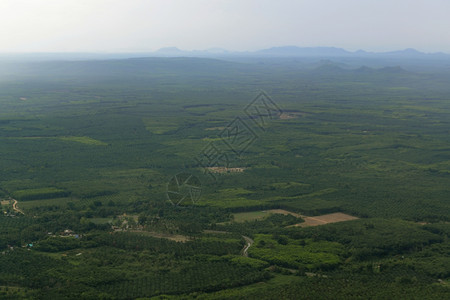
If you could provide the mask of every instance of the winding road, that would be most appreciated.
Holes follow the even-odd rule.
[[[18,201],[16,199],[12,199],[13,201],[13,206],[12,206],[14,211],[18,212],[24,215],[25,215],[23,211],[18,208],[17,205]]]
[[[242,255],[245,257],[248,257],[248,250],[252,245],[254,242],[254,240],[250,239],[252,238],[246,236],[242,236],[245,240],[247,243],[244,247],[242,251]]]

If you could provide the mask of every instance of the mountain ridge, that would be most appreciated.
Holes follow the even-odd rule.
[[[450,54],[448,54],[441,52],[427,53],[419,51],[413,48],[408,48],[401,50],[382,52],[369,52],[361,49],[356,51],[349,51],[342,48],[334,47],[302,47],[289,45],[287,46],[280,46],[267,48],[254,51],[229,51],[225,49],[219,49],[222,51],[200,50],[193,50],[191,51],[181,50],[175,47],[168,47],[159,49],[152,53],[164,56],[170,56],[177,52],[178,55],[189,56],[195,55],[200,56],[212,56],[216,55],[235,56],[277,57],[346,57],[344,56],[353,57],[401,57],[446,58],[450,58]]]
[[[185,50],[175,47],[164,47],[152,52],[96,53],[83,52],[49,53],[0,53],[0,60],[87,60],[110,59],[143,58],[141,57],[186,57],[209,58],[292,58],[359,58],[364,59],[368,58],[383,59],[406,59],[429,60],[450,60],[450,54],[439,52],[429,53],[421,52],[412,48],[408,48],[401,50],[382,52],[371,52],[360,49],[356,51],[349,51],[342,48],[334,47],[302,47],[289,45],[287,46],[278,46],[252,51],[231,51],[221,48],[210,48],[203,50]]]

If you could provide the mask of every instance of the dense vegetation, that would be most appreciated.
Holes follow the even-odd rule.
[[[66,62],[0,62],[0,196],[3,212],[0,216],[0,298],[81,299],[179,298],[344,299],[446,299],[450,292],[450,93],[448,68],[423,69],[411,62],[402,62],[403,67],[384,67],[393,62],[369,62],[375,67],[367,68],[357,59],[340,62],[293,59],[249,59],[237,62],[194,58],[151,58],[142,59]],[[198,190],[180,190],[187,199],[174,207],[165,191],[177,187],[169,180],[181,172],[194,175],[202,185]],[[311,216],[342,211],[360,219],[313,227],[293,226],[304,222],[297,214]],[[251,115],[252,101],[262,88],[274,100],[271,113],[260,106],[259,115]],[[221,152],[205,166],[231,168],[221,174],[202,167],[215,151]],[[241,220],[236,217],[243,212],[261,212],[261,218]],[[228,128],[238,123],[242,133],[230,139]],[[270,209],[287,210],[293,214],[263,214]]]

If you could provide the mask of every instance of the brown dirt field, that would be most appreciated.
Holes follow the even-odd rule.
[[[293,225],[293,227],[305,227],[323,225],[331,223],[341,222],[346,221],[358,219],[358,218],[350,215],[338,212],[339,213],[334,213],[316,216],[306,216],[291,212],[281,209],[273,209],[266,212],[284,214],[289,214],[294,216],[299,217],[305,220],[305,222]]]
[[[342,213],[338,212],[340,213],[334,213],[317,216],[310,217],[306,216],[302,216],[302,217],[305,221],[304,223],[300,223],[292,226],[299,227],[303,227],[316,226],[339,222],[347,221],[352,220],[359,219],[359,218],[346,214]]]

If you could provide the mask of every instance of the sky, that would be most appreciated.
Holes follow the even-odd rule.
[[[354,51],[361,49],[369,51],[388,51],[412,48],[425,52],[450,52],[450,1],[446,0],[0,0],[0,53],[26,52],[149,52],[164,47],[177,47],[184,50],[222,48],[233,51],[250,51],[279,46],[293,45],[301,47],[332,46]]]

